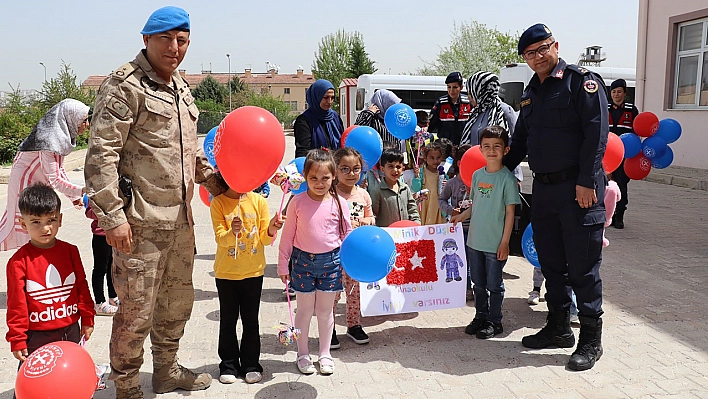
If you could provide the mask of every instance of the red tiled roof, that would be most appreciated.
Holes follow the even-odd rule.
[[[341,87],[345,86],[349,87],[353,86],[357,86],[358,80],[357,78],[344,78],[341,83],[340,86]]]

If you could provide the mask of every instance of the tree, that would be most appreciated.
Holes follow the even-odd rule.
[[[248,85],[237,76],[235,74],[231,79],[227,85],[228,88],[230,88],[232,93],[237,93],[248,90]]]
[[[42,114],[61,101],[68,98],[76,99],[93,108],[95,101],[95,93],[90,93],[83,89],[77,81],[77,77],[74,73],[69,64],[66,64],[62,59],[61,68],[57,77],[44,82],[40,94],[40,98],[37,104]]]
[[[350,77],[358,77],[364,74],[374,74],[378,69],[374,67],[375,62],[370,59],[368,54],[365,50],[364,43],[360,36],[354,36],[349,53],[349,64],[347,70],[347,75]]]
[[[282,100],[268,93],[262,94],[252,92],[246,101],[246,105],[257,106],[265,109],[272,113],[276,118],[286,126],[290,126],[295,117],[291,112],[291,107]]]
[[[487,71],[498,73],[505,64],[513,62],[523,62],[522,58],[517,54],[518,33],[511,34],[500,32],[495,28],[488,28],[485,24],[481,24],[476,21],[453,24],[452,37],[449,46],[440,51],[437,58],[434,62],[425,62],[426,66],[417,70],[420,75],[439,75],[443,76],[453,71],[460,71],[466,78],[479,71]]]
[[[191,91],[196,100],[199,100],[205,102],[210,100],[218,104],[223,104],[224,100],[228,101],[228,90],[226,86],[220,83],[210,75],[208,75]]]

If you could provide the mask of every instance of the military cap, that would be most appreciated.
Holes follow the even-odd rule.
[[[528,46],[535,43],[546,39],[552,35],[550,29],[544,24],[539,23],[530,27],[523,32],[519,40],[518,47],[518,54],[521,55]]]
[[[449,84],[451,83],[458,82],[461,86],[463,82],[463,78],[460,72],[453,72],[449,74],[445,80],[445,84]]]
[[[166,6],[154,11],[148,19],[141,33],[144,35],[150,35],[165,32],[172,30],[176,30],[190,32],[190,22],[189,15],[184,9],[173,6]]]
[[[610,91],[611,91],[617,88],[621,87],[626,91],[627,86],[625,80],[620,78],[612,82],[610,89]]]

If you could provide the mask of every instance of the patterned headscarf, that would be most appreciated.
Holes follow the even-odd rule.
[[[385,114],[389,107],[390,107],[401,102],[401,99],[397,95],[390,91],[385,89],[382,89],[375,92],[372,96],[371,102],[379,108],[380,112],[379,117],[384,118]]]
[[[32,132],[22,142],[17,149],[22,152],[33,151],[50,151],[65,156],[71,153],[74,149],[76,145],[76,138],[78,135],[78,129],[82,122],[88,117],[89,107],[80,101],[72,99],[65,99],[53,106],[41,119],[34,128]]]
[[[469,97],[477,103],[476,107],[473,109],[463,131],[461,143],[470,143],[471,130],[478,118],[486,113],[489,113],[488,125],[499,125],[508,131],[509,127],[505,117],[504,112],[501,106],[501,100],[498,96],[500,85],[498,76],[490,72],[481,71],[474,74],[467,80],[466,85]]]

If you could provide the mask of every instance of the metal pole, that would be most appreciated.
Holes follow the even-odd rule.
[[[45,84],[47,80],[47,75],[45,63],[44,65],[43,62],[39,62],[40,65],[43,66],[44,70],[44,80]]]
[[[231,79],[230,60],[230,54],[227,53],[226,55],[228,59],[228,80],[227,84],[229,92],[229,112],[231,112],[232,108],[232,93],[231,95],[232,89]]]

